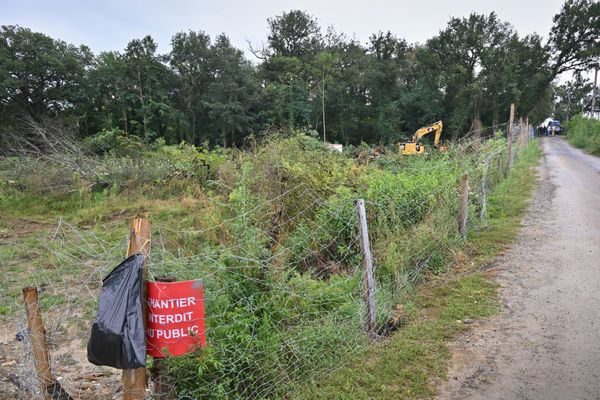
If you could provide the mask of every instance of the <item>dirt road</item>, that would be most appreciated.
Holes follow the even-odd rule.
[[[453,350],[453,359],[448,381],[443,385],[438,399],[528,399],[587,400],[600,399],[600,158],[590,156],[571,146],[563,138],[555,137],[542,140],[545,155],[539,169],[539,182],[516,243],[494,266],[497,272],[503,310],[500,315],[489,321],[482,321],[460,340]]]

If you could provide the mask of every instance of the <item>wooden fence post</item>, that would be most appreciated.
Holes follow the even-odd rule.
[[[492,156],[490,154],[484,161],[483,171],[481,181],[481,188],[482,194],[480,218],[481,221],[485,221],[485,219],[487,212],[487,178],[489,167],[489,163]]]
[[[525,146],[527,142],[527,134],[528,118],[526,117],[521,117],[520,121],[520,125],[519,146],[519,155],[521,151]]]
[[[468,173],[464,173],[461,179],[460,194],[460,199],[459,222],[459,231],[463,238],[466,239],[468,230],[467,228],[468,218],[468,202],[469,184]]]
[[[137,217],[132,221],[127,256],[140,252],[144,256],[143,273],[142,298],[142,311],[144,326],[144,331],[146,331],[147,323],[147,288],[146,284],[147,276],[147,264],[150,251],[151,231],[148,219]],[[142,368],[123,370],[122,376],[123,390],[123,400],[140,400],[145,398],[146,386],[146,368]]]
[[[375,296],[375,284],[373,268],[373,263],[369,240],[367,220],[366,215],[365,204],[363,199],[358,199],[356,203],[356,215],[359,231],[360,246],[363,254],[363,282],[365,290],[366,318],[366,329],[368,334],[374,339],[377,335]]]
[[[34,361],[34,366],[44,399],[61,400],[71,400],[69,394],[62,388],[60,384],[54,377],[51,371],[50,356],[46,342],[45,331],[42,321],[38,298],[38,291],[36,287],[27,287],[22,289],[27,317],[27,322]]]
[[[513,129],[515,110],[515,104],[511,102],[510,109],[510,114],[508,130],[507,137],[507,175],[512,165],[512,143]]]

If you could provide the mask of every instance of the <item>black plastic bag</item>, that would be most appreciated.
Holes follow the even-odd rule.
[[[127,258],[104,278],[99,303],[96,320],[93,326],[87,349],[88,359],[92,364],[109,366],[120,369],[132,369],[146,366],[146,345],[142,311],[143,256],[138,253]]]

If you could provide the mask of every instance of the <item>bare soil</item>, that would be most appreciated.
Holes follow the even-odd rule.
[[[87,361],[86,345],[82,338],[87,338],[89,326],[88,322],[80,309],[73,306],[67,317],[64,309],[56,308],[42,312],[51,358],[53,374],[73,398],[83,400],[99,400],[120,398],[122,389],[120,372],[110,368],[94,366]],[[19,297],[13,300],[19,304],[17,315],[0,316],[0,400],[27,399],[43,399],[36,378],[30,347],[25,328],[25,314]],[[42,240],[56,230],[56,225],[20,218],[6,217],[0,223],[0,247],[27,247],[23,242],[28,239]],[[41,256],[34,251],[24,252],[22,248],[18,248],[13,255],[5,259],[0,258],[0,266],[5,277],[9,270],[13,276],[24,276],[19,281],[28,282],[27,276],[41,275],[33,260]],[[71,276],[63,276],[64,290],[80,290],[81,283],[70,282]],[[11,301],[8,296],[4,297],[0,296],[0,304],[4,301]],[[17,333],[25,335],[24,340],[17,340]],[[68,323],[71,321],[87,321],[82,324]],[[18,266],[19,272],[12,270]],[[39,282],[45,282],[42,277]],[[74,305],[69,303],[66,307]]]
[[[440,387],[438,399],[545,399],[600,399],[600,159],[570,146],[563,137],[543,138],[544,157],[539,170],[538,184],[523,222],[523,226],[513,247],[498,259],[493,267],[501,287],[500,292],[502,308],[501,314],[487,321],[478,321],[453,347],[453,356],[448,378]]]

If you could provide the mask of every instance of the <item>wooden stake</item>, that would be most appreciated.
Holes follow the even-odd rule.
[[[373,338],[377,337],[375,298],[375,284],[373,268],[373,263],[370,246],[364,199],[359,199],[356,203],[356,215],[359,231],[360,245],[363,255],[363,281],[365,289],[366,317],[366,329],[368,334]]]
[[[512,143],[513,129],[515,110],[515,104],[511,102],[510,109],[510,114],[508,130],[507,137],[507,175],[512,165]]]
[[[464,173],[461,179],[460,196],[459,224],[459,231],[463,238],[466,239],[468,230],[467,228],[468,218],[468,198],[469,186],[468,173]]]
[[[44,399],[61,400],[71,400],[69,394],[62,388],[60,384],[54,377],[51,371],[50,356],[46,342],[45,331],[42,321],[38,298],[38,291],[36,287],[25,287],[22,291],[26,308],[27,320],[34,361],[34,365]]]
[[[144,256],[143,273],[142,298],[142,311],[144,326],[144,331],[146,331],[147,323],[147,289],[146,285],[147,275],[147,263],[150,252],[151,231],[148,219],[138,217],[132,221],[127,255],[129,256],[139,252]],[[122,376],[123,390],[123,400],[140,400],[145,398],[146,386],[146,368],[142,368],[123,370]]]
[[[482,201],[482,205],[480,215],[480,220],[485,222],[485,218],[487,213],[487,178],[489,167],[489,163],[492,156],[490,155],[485,159],[484,163],[482,176],[481,181]]]
[[[596,101],[597,85],[598,73],[598,69],[596,66],[594,76],[594,81],[592,95],[591,114],[591,116],[592,120],[595,116],[596,112]],[[582,115],[583,117],[583,113],[582,111]]]
[[[516,137],[517,140],[516,145],[517,143],[516,155],[518,156],[522,146],[522,141],[524,126],[524,117],[520,117],[519,122],[519,129],[518,133]]]

